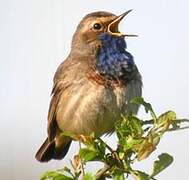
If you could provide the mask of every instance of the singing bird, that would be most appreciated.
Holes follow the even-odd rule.
[[[142,81],[141,76],[134,61],[133,57],[126,49],[125,35],[119,32],[118,26],[120,22],[131,10],[130,10],[118,16],[108,12],[100,11],[91,13],[87,15],[82,19],[77,28],[72,40],[71,50],[66,60],[61,63],[56,72],[54,78],[54,84],[52,92],[52,98],[50,104],[48,115],[48,136],[36,154],[36,159],[41,162],[46,162],[52,159],[56,159],[59,160],[65,157],[69,149],[71,143],[73,139],[67,136],[64,136],[62,132],[70,132],[77,135],[89,135],[94,133],[97,138],[105,134],[110,134],[114,132],[114,125],[116,120],[120,119],[121,116],[129,112],[136,114],[138,110],[138,105],[130,104],[130,100],[135,97],[140,97],[142,93]]]

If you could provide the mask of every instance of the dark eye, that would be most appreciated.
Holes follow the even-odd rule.
[[[95,23],[93,26],[94,29],[96,30],[100,30],[102,27],[103,26],[99,23]]]

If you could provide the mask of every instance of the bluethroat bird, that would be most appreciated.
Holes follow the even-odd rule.
[[[119,32],[118,26],[120,22],[131,10],[130,10],[118,16],[111,13],[102,11],[90,13],[83,18],[79,24],[72,40],[71,51],[66,60],[62,62],[55,73],[54,80],[54,84],[52,92],[52,97],[48,114],[48,136],[36,154],[36,159],[41,162],[46,162],[52,159],[62,159],[67,153],[73,139],[67,136],[64,136],[62,132],[70,132],[76,135],[89,135],[94,133],[97,138],[105,134],[110,134],[114,132],[114,125],[116,120],[120,119],[121,116],[129,112],[136,114],[138,110],[138,105],[130,104],[130,100],[134,97],[139,97],[142,93],[142,83],[141,76],[134,62],[133,57],[126,49],[125,35]]]

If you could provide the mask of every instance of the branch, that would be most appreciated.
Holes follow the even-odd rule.
[[[97,172],[95,176],[95,180],[100,180],[111,167],[109,165],[105,164],[104,163],[104,168],[103,168]]]
[[[189,126],[184,126],[186,127],[181,127],[177,129],[173,128],[172,128],[167,131],[171,131],[169,132],[173,131],[177,131],[187,129],[189,129]]]
[[[177,123],[189,122],[189,119],[178,119],[174,121],[178,122]]]
[[[150,120],[142,121],[142,125],[154,124],[154,120],[152,119]],[[175,119],[177,120],[173,120],[178,124],[185,122],[189,122],[189,119]]]
[[[84,164],[82,158],[81,160],[81,166],[82,174],[85,175]],[[79,140],[79,151],[81,148],[81,142]]]
[[[98,138],[101,142],[105,144],[106,148],[112,153],[116,152],[107,144],[100,138]]]

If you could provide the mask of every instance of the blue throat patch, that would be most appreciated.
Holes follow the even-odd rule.
[[[106,33],[104,33],[99,35],[99,40],[101,40],[102,44],[102,45],[97,54],[97,61],[96,63],[97,69],[101,75],[110,80],[124,80],[130,79],[129,77],[136,68],[133,58],[133,57],[130,53],[125,50],[126,48],[126,43],[124,37],[112,36]]]

